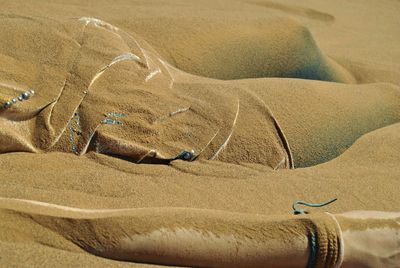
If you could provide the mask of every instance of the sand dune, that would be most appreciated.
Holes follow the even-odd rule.
[[[398,1],[337,2],[251,1],[115,1],[112,5],[107,1],[1,1],[0,22],[0,106],[32,88],[35,96],[0,109],[0,262],[1,266],[101,266],[119,267],[140,265],[101,258],[101,237],[112,245],[117,242],[114,238],[126,228],[138,235],[145,229],[155,212],[157,225],[175,213],[187,215],[193,212],[201,219],[217,214],[222,218],[238,213],[246,220],[271,215],[289,216],[294,199],[321,202],[337,197],[338,201],[323,209],[333,213],[355,210],[399,211],[400,90]],[[196,161],[173,161],[183,150],[193,151]],[[182,225],[190,229],[193,222],[183,220]]]

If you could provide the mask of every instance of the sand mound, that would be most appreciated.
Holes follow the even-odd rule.
[[[280,17],[270,19],[257,27],[250,26],[237,23],[233,28],[231,24],[215,23],[207,23],[197,31],[184,26],[180,27],[185,39],[171,40],[162,51],[169,51],[163,54],[169,62],[178,68],[189,73],[207,77],[229,80],[234,79],[269,77],[277,77],[296,78],[350,83],[355,81],[349,72],[328,57],[320,50],[308,28],[292,20]]]
[[[293,154],[295,166],[300,167],[311,166],[328,161],[340,155],[364,134],[374,130],[400,121],[400,87],[392,84],[385,83],[365,84],[355,86],[351,85],[301,80],[260,79],[244,82],[245,86],[268,105],[283,129]]]

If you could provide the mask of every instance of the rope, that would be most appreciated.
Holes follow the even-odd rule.
[[[307,268],[316,268],[317,256],[319,250],[319,246],[317,242],[317,236],[315,233],[311,232],[309,235],[309,240],[310,252]]]

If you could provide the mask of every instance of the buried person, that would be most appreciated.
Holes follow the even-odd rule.
[[[263,164],[275,169],[318,164],[336,156],[362,134],[399,120],[399,92],[396,86],[385,84],[363,85],[348,85],[326,82],[300,81],[293,91],[292,80],[262,79],[255,81],[222,81],[193,76],[178,70],[167,64],[144,40],[99,20],[84,18],[74,21],[58,22],[35,19],[29,21],[8,19],[3,19],[0,36],[6,36],[5,47],[12,47],[11,43],[19,43],[20,49],[0,50],[5,56],[1,67],[0,96],[2,107],[0,114],[0,153],[17,152],[69,152],[81,155],[91,151],[122,158],[135,163],[168,163],[174,159],[193,160],[201,158],[235,163],[244,162]],[[341,214],[312,214],[305,216],[280,216],[246,215],[214,211],[183,209],[137,209],[118,211],[98,211],[56,207],[39,203],[40,210],[29,215],[35,222],[53,230],[91,253],[112,259],[173,265],[209,266],[334,267],[399,267],[399,213],[357,212]],[[18,25],[19,36],[27,36],[27,42],[16,42],[14,32]],[[33,35],[43,42],[29,40]],[[51,55],[42,47],[55,50]],[[329,90],[321,90],[321,84]]]
[[[176,159],[190,160],[207,159],[233,163],[245,162],[262,164],[277,169],[309,166],[325,162],[339,155],[360,136],[373,130],[400,121],[400,92],[396,86],[384,83],[359,85],[310,80],[269,78],[237,80],[217,80],[188,74],[173,67],[163,60],[152,47],[139,37],[100,20],[86,17],[56,22],[37,18],[30,20],[2,19],[4,27],[0,30],[0,37],[5,36],[9,46],[2,47],[0,53],[8,56],[1,65],[0,90],[0,153],[15,152],[70,152],[80,155],[92,151],[122,158],[135,163],[167,163]],[[17,29],[27,40],[22,43],[11,33]],[[41,40],[41,46],[32,46],[32,35]],[[335,68],[326,63],[324,72],[334,72]],[[20,49],[9,49],[18,41]],[[305,61],[297,68],[308,68]],[[298,27],[291,24],[295,33]]]

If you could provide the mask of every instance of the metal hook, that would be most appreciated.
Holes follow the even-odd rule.
[[[309,203],[299,200],[300,201],[295,201],[292,206],[293,210],[293,214],[295,215],[302,214],[308,214],[308,211],[304,209],[298,208],[296,208],[296,205],[304,205],[310,207],[322,207],[330,204],[336,201],[338,199],[336,198],[333,199],[329,201],[324,203],[316,204]]]

